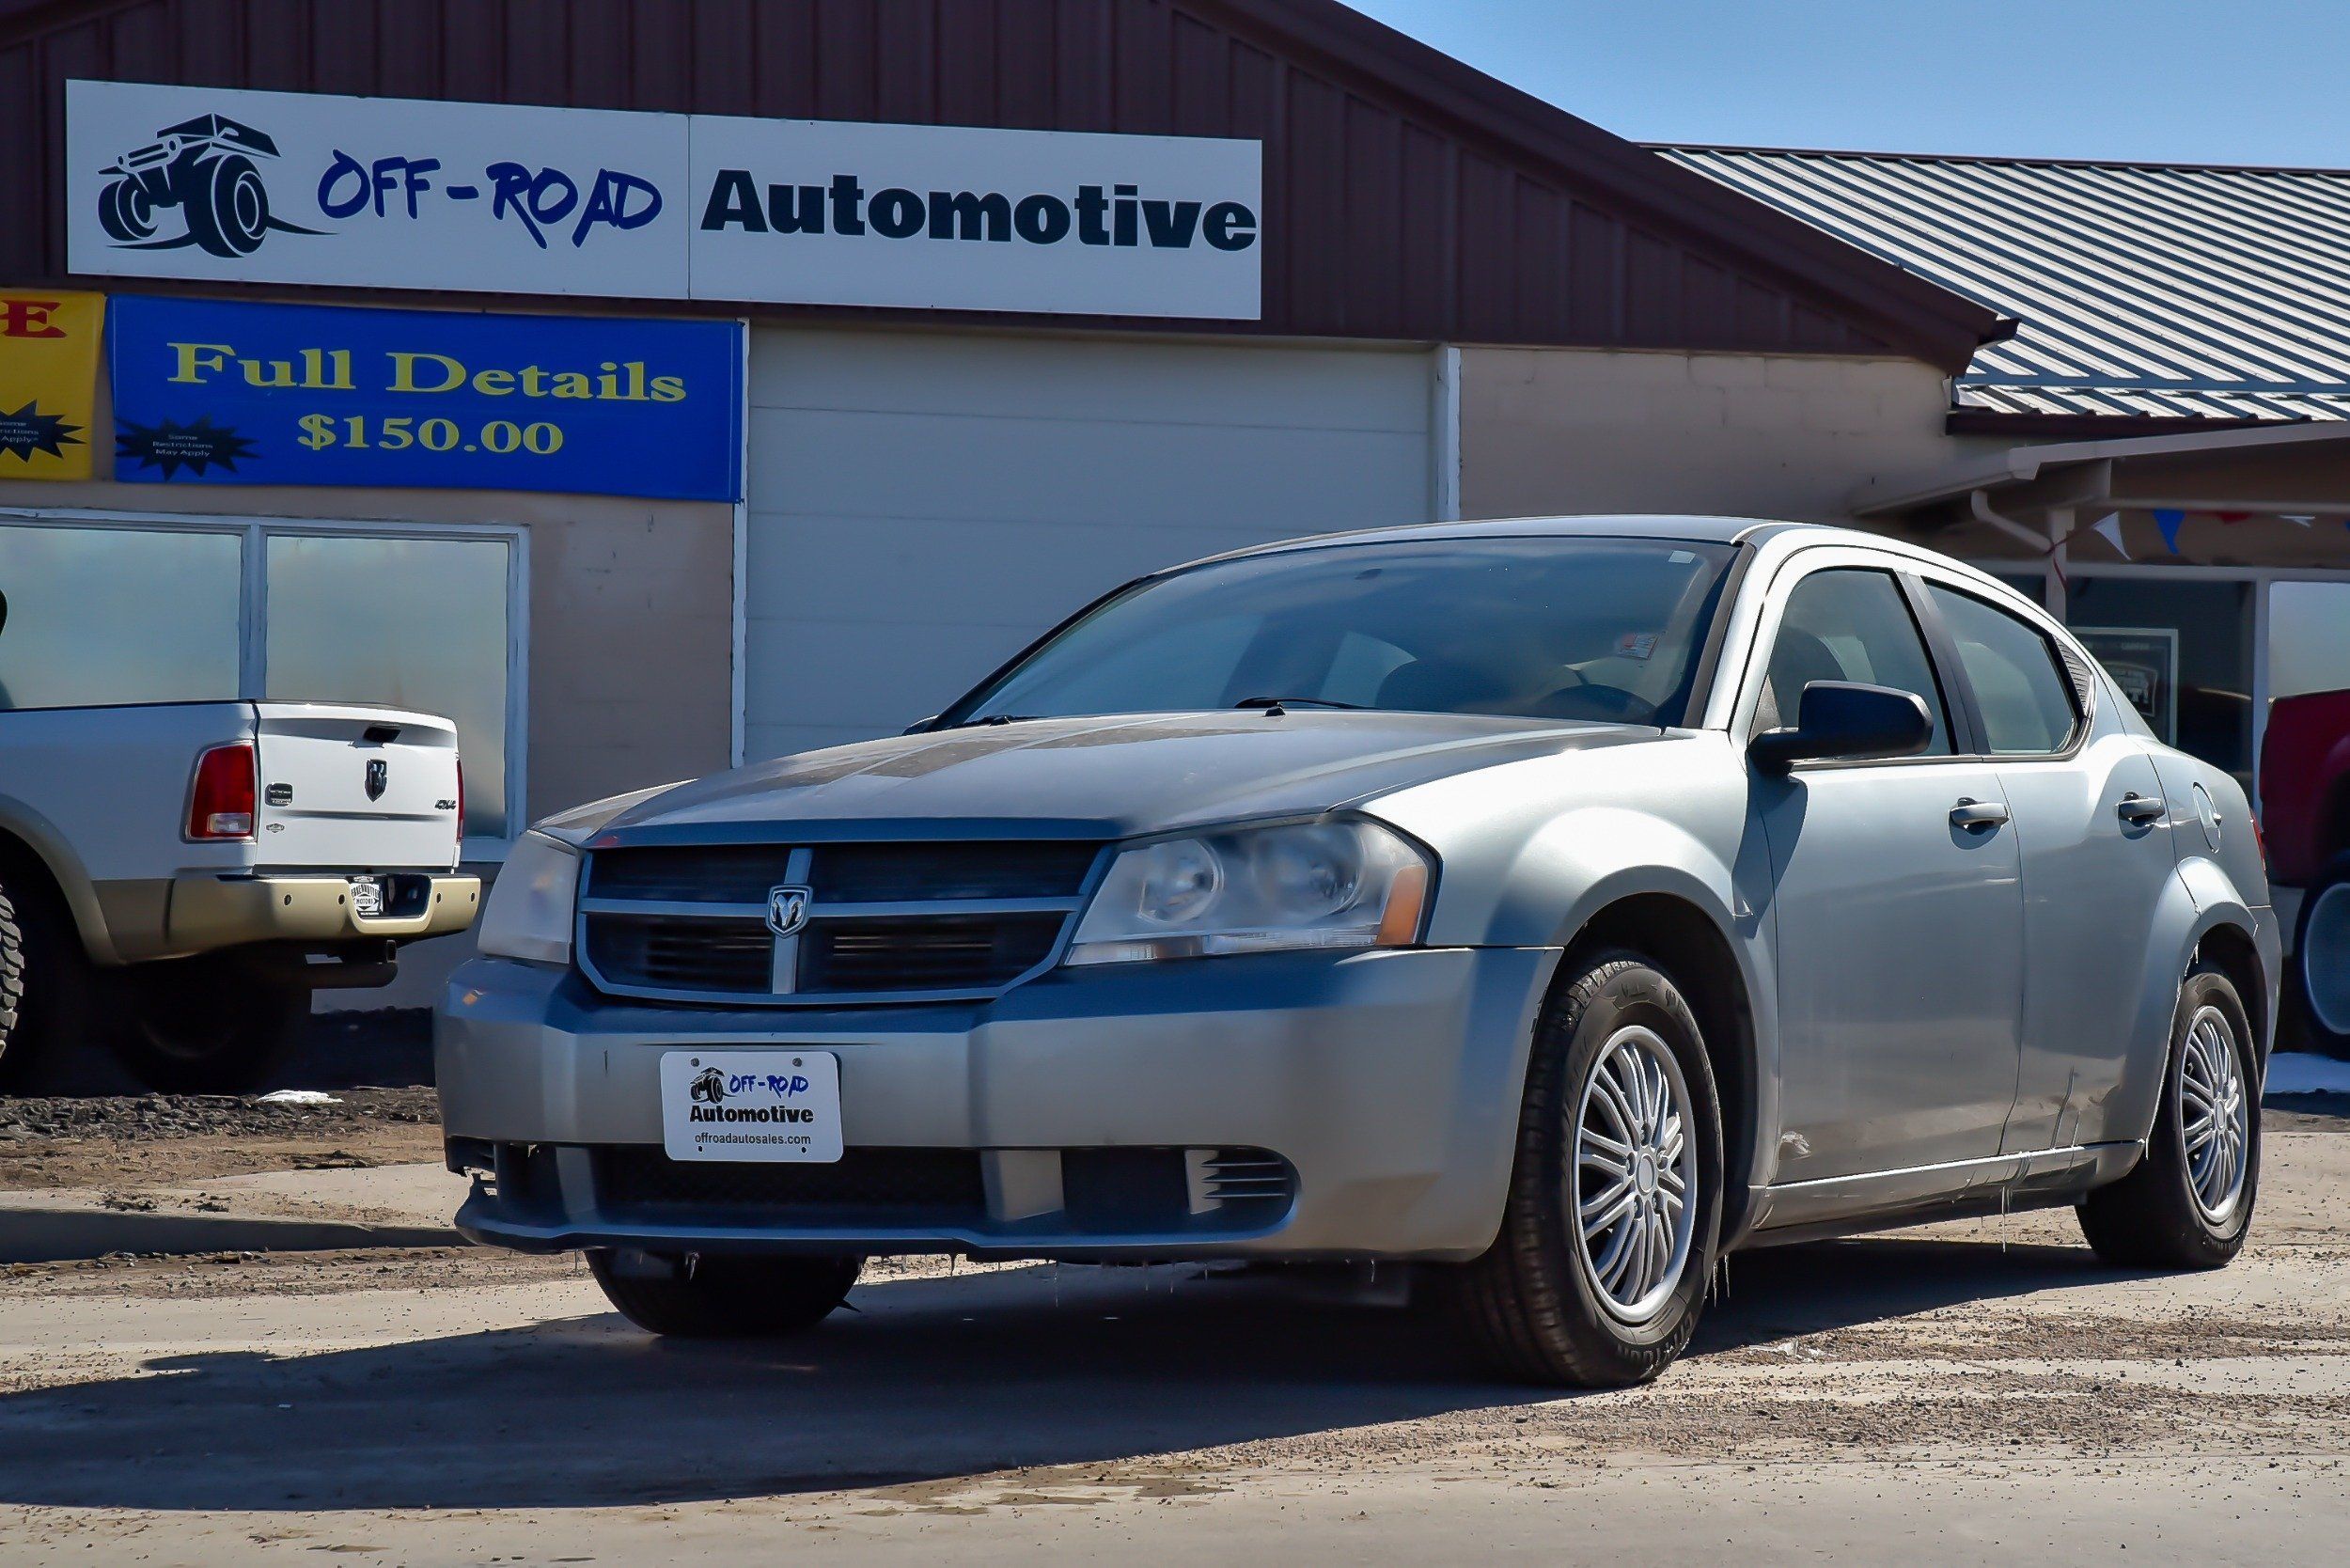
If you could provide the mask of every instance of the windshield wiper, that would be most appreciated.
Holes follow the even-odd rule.
[[[1047,715],[1013,714],[999,713],[966,719],[944,728],[949,729],[980,727],[998,727],[1017,723],[1040,721]]]
[[[1362,705],[1333,699],[1307,697],[1252,697],[1241,700],[1233,705],[1236,710],[1262,710],[1271,714],[1278,714],[1288,706],[1294,705],[1350,711],[1366,711]]]

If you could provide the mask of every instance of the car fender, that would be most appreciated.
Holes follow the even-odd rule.
[[[89,872],[65,835],[39,810],[18,798],[0,793],[0,830],[20,839],[43,865],[59,888],[87,953],[95,962],[113,963],[118,957]]]
[[[2152,1135],[2168,1070],[2170,1039],[2181,982],[2205,938],[2216,929],[2231,927],[2261,947],[2262,924],[2216,863],[2200,856],[2181,860],[2174,877],[2168,879],[2152,918],[2132,1036],[2133,1053],[2103,1119],[2106,1139],[2145,1141]],[[2273,994],[2266,999],[2267,1016],[2274,1017],[2274,958],[2264,950],[2264,984]]]
[[[1715,1049],[1744,1049],[1755,1134],[1748,1168],[1730,1176],[1756,1187],[1768,1180],[1767,1163],[1776,1148],[1778,1109],[1775,986],[1764,935],[1767,922],[1741,899],[1731,857],[1679,823],[1625,807],[1597,805],[1559,814],[1527,838],[1498,880],[1496,898],[1477,913],[1478,931],[1446,933],[1483,945],[1567,949],[1608,906],[1643,894],[1668,896],[1696,910],[1710,923],[1733,959],[1749,1027],[1746,1042],[1713,1042]],[[1749,843],[1739,817],[1714,822],[1700,810],[1700,824],[1720,829],[1726,847]]]

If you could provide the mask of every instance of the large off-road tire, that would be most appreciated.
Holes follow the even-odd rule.
[[[2248,1233],[2257,1192],[2261,1144],[2260,1071],[2249,1017],[2232,983],[2217,965],[2199,962],[2182,982],[2155,1121],[2146,1153],[2127,1177],[2091,1193],[2077,1210],[2089,1244],[2105,1261],[2125,1266],[2203,1269],[2224,1265],[2239,1252]]]
[[[76,1048],[92,1031],[94,1016],[92,970],[69,913],[46,883],[0,859],[0,1090],[23,1086],[39,1062],[55,1052]]]
[[[250,255],[265,239],[269,225],[267,191],[253,162],[240,154],[227,154],[201,163],[180,175],[187,184],[182,202],[191,234],[199,247],[214,256],[232,259]]]
[[[1482,1257],[1437,1276],[1436,1283],[1474,1341],[1502,1371],[1526,1380],[1585,1387],[1620,1387],[1652,1380],[1687,1345],[1700,1314],[1719,1240],[1722,1180],[1721,1121],[1716,1084],[1698,1023],[1683,996],[1661,967],[1636,952],[1596,954],[1557,983],[1533,1042],[1508,1197],[1497,1237]]]
[[[101,191],[99,215],[102,227],[110,237],[119,243],[136,244],[151,239],[159,227],[149,194],[134,180],[124,179],[111,182]]]
[[[2302,896],[2288,979],[2297,1005],[2307,1044],[2335,1058],[2350,1059],[2350,854],[2337,858]]]
[[[811,1330],[842,1303],[860,1274],[864,1260],[855,1255],[758,1258],[710,1256],[682,1261],[671,1275],[630,1273],[618,1268],[613,1253],[598,1249],[588,1254],[592,1275],[613,1306],[637,1326],[657,1335],[700,1339],[778,1338]]]
[[[112,977],[119,991],[119,1020],[113,1033],[117,1053],[126,1068],[148,1086],[168,1093],[243,1093],[258,1086],[283,1062],[302,1038],[310,1011],[311,994],[230,957],[201,957],[135,964]]]

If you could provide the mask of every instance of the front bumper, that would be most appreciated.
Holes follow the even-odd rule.
[[[1506,1192],[1532,1018],[1558,956],[1556,949],[1458,949],[1328,955],[1264,955],[1049,973],[986,1003],[755,1012],[615,1003],[571,972],[478,959],[453,975],[436,1021],[437,1085],[453,1158],[499,1150],[501,1181],[479,1181],[456,1221],[475,1240],[529,1249],[950,1251],[1073,1259],[1216,1257],[1467,1259],[1491,1243]],[[984,1203],[972,1209],[908,1203],[884,1216],[714,1202],[702,1209],[633,1206],[606,1174],[625,1162],[658,1172],[663,1133],[656,1064],[665,1047],[824,1049],[839,1058],[844,1139],[852,1157],[881,1166],[975,1152],[985,1177]],[[1058,1173],[1117,1163],[1104,1152],[1235,1151],[1279,1156],[1291,1174],[1286,1203],[1223,1225],[1080,1204]]]

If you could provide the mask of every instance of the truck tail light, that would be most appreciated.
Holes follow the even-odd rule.
[[[456,770],[456,832],[461,847],[464,831],[465,812],[465,786],[463,766],[461,754],[454,758]]]
[[[256,748],[249,743],[241,743],[209,748],[197,759],[185,834],[190,840],[250,840],[255,835],[257,781]]]
[[[2251,828],[2257,851],[2264,870],[2267,865],[2264,838],[2259,813],[2256,809],[2250,816]]]

